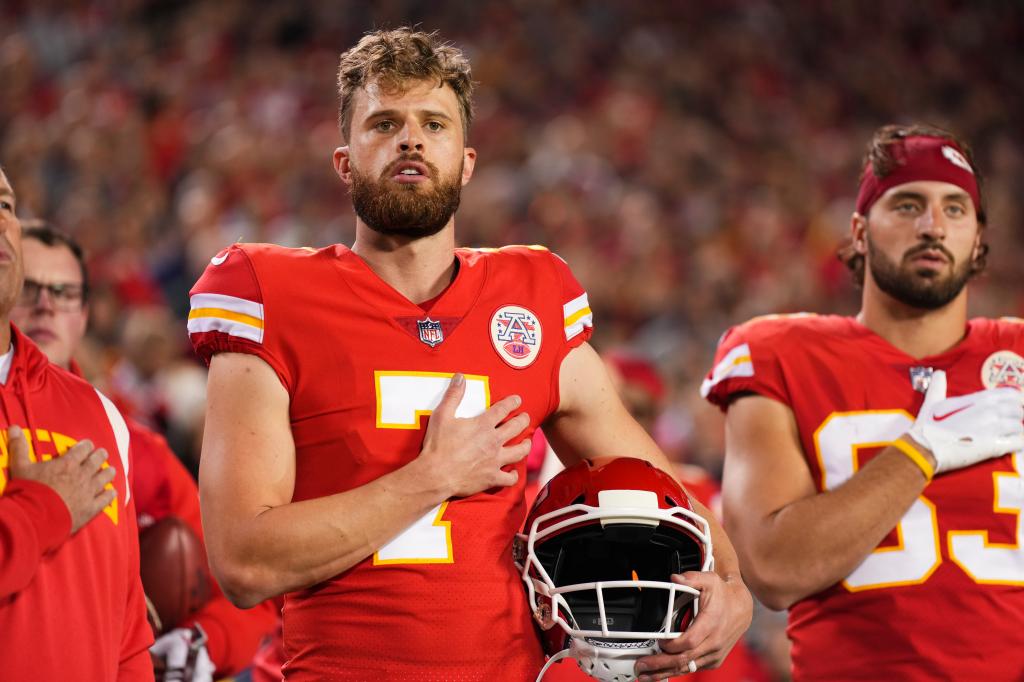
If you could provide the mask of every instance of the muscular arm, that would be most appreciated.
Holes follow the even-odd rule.
[[[926,480],[920,469],[900,451],[888,446],[837,489],[818,494],[802,452],[794,416],[789,406],[759,395],[743,396],[730,405],[726,420],[726,458],[723,485],[724,519],[742,560],[744,577],[758,598],[772,609],[783,609],[844,579],[889,533],[925,487]]]
[[[200,472],[200,490],[204,530],[211,566],[226,595],[237,605],[248,607],[277,594],[313,585],[344,571],[366,558],[443,500],[516,481],[515,474],[500,471],[500,467],[526,455],[530,443],[508,448],[500,446],[521,431],[529,419],[524,414],[498,425],[518,404],[518,399],[506,398],[475,419],[458,419],[453,416],[465,388],[452,384],[431,418],[420,456],[401,468],[360,487],[321,498],[292,502],[296,468],[295,449],[289,422],[289,396],[270,367],[260,359],[245,354],[225,353],[214,356],[209,370],[207,415]]]

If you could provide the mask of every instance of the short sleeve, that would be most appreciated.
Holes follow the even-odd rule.
[[[566,262],[556,254],[552,254],[552,261],[557,272],[560,285],[560,299],[562,303],[564,339],[569,349],[574,348],[581,345],[591,337],[593,329],[593,314],[591,310],[586,292],[577,280]]]
[[[701,396],[725,411],[734,397],[743,393],[758,393],[789,405],[789,397],[781,366],[776,352],[782,339],[773,330],[769,321],[752,321],[727,331],[719,342],[713,366],[701,385]]]
[[[240,244],[234,244],[213,257],[205,270],[190,292],[190,312],[188,318],[188,333],[196,354],[208,365],[213,355],[222,352],[247,353],[261,358],[274,369],[285,388],[290,390],[291,378],[286,365],[275,350],[266,343],[266,312],[260,282],[250,256]]]

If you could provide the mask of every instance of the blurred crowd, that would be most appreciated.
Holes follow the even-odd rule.
[[[847,233],[864,145],[873,129],[887,122],[923,121],[953,129],[973,142],[989,201],[989,272],[972,292],[975,315],[1024,315],[1020,195],[1024,195],[1024,8],[1013,2],[787,2],[724,0],[697,3],[542,0],[323,2],[12,0],[0,5],[0,160],[18,193],[21,216],[46,218],[74,234],[87,247],[95,281],[88,351],[79,359],[85,373],[135,416],[163,431],[186,463],[195,468],[203,409],[204,371],[190,356],[183,319],[188,309],[187,291],[212,255],[232,241],[268,241],[294,246],[352,242],[355,221],[346,192],[331,170],[331,151],[340,143],[335,86],[337,55],[368,29],[416,23],[439,31],[470,54],[479,86],[471,142],[480,153],[475,177],[464,193],[456,228],[463,246],[542,243],[566,258],[591,296],[599,350],[622,349],[652,360],[666,382],[664,409],[652,428],[673,457],[721,473],[721,417],[696,394],[722,330],[757,314],[800,311],[855,312],[858,296],[834,252]]]

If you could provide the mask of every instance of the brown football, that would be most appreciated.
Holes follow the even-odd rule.
[[[211,595],[211,578],[203,545],[191,528],[178,517],[168,516],[142,531],[139,538],[140,548],[140,571],[143,588],[159,619],[159,623],[153,623],[158,635],[168,631],[182,622],[206,603]]]

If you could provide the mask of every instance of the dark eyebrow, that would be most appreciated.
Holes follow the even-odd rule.
[[[902,191],[894,194],[889,197],[888,201],[892,203],[896,203],[903,200],[909,199],[921,202],[926,202],[927,198],[921,193],[909,191]],[[944,194],[941,198],[942,201],[956,201],[965,203],[971,199],[970,195],[964,192],[952,192],[954,193]]]
[[[393,117],[398,115],[398,110],[392,109],[385,109],[371,112],[367,115],[367,120],[372,120],[380,118]],[[419,116],[433,119],[438,118],[450,121],[452,118],[444,112],[431,110],[423,110],[416,112]]]
[[[439,111],[432,111],[428,110],[420,112],[421,114],[425,115],[425,117],[433,119],[439,119],[452,120],[450,116],[443,112]]]
[[[888,203],[896,203],[907,199],[914,200],[921,202],[925,202],[926,200],[925,196],[920,193],[908,191],[902,191],[891,195],[888,199]]]

